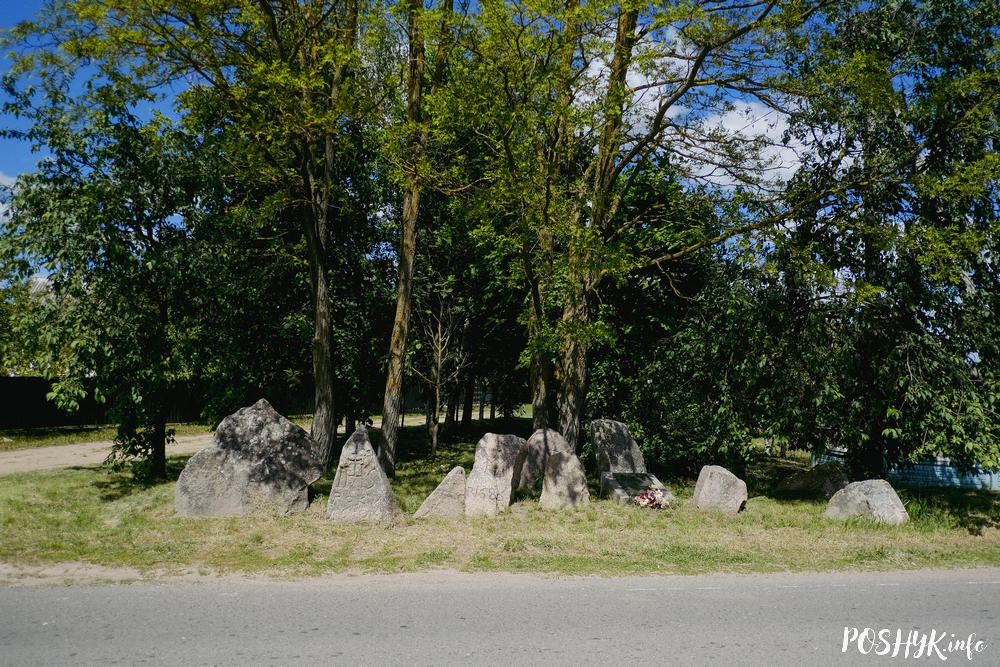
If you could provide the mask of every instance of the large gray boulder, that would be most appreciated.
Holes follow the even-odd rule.
[[[545,474],[547,458],[555,452],[575,454],[574,449],[559,432],[552,429],[538,429],[530,436],[515,462],[514,482],[514,489],[529,489],[534,487],[539,479]]]
[[[853,517],[863,517],[887,524],[896,525],[904,523],[909,519],[908,514],[894,489],[887,481],[880,479],[852,482],[832,496],[822,516],[833,519],[847,519]]]
[[[554,452],[547,457],[540,503],[543,508],[555,510],[569,509],[577,506],[589,504],[590,496],[584,468],[580,460],[575,454],[567,452]]]
[[[526,445],[525,439],[512,435],[501,435],[488,433],[477,443],[473,467],[466,484],[465,515],[470,516],[493,516],[510,506],[513,494],[513,477],[517,456]]]
[[[257,510],[284,513],[306,509],[308,502],[308,486],[322,475],[322,466],[316,455],[315,443],[303,429],[277,413],[266,400],[262,399],[252,406],[241,409],[223,419],[216,430],[212,444],[194,455],[185,466],[175,487],[175,508],[178,514],[192,516],[238,516]]]
[[[729,514],[736,514],[743,509],[748,498],[747,488],[745,482],[723,467],[717,466],[704,466],[701,470],[697,480],[692,502],[695,508],[704,509],[717,509]]]
[[[776,489],[778,493],[783,495],[804,498],[821,498],[827,500],[850,483],[843,466],[839,462],[829,461],[815,466],[808,470],[795,472],[781,481]]]
[[[390,523],[401,513],[387,476],[379,464],[365,426],[359,426],[343,447],[332,487],[325,516],[327,520],[340,523],[355,523],[359,522]]]
[[[647,473],[641,451],[624,423],[606,419],[599,419],[591,422],[591,433],[596,455],[599,474],[604,472],[621,473]]]
[[[465,510],[466,486],[466,471],[460,466],[455,466],[426,499],[414,514],[414,518],[456,518],[462,516]]]

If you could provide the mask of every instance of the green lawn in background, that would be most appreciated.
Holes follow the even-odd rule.
[[[0,451],[7,451],[72,444],[106,441],[112,441],[116,436],[116,426],[85,426],[40,428],[23,430],[0,430]],[[211,432],[211,426],[207,424],[187,423],[189,424],[172,424],[167,427],[173,429],[176,436],[197,435]]]

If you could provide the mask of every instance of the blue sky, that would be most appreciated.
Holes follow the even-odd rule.
[[[0,184],[9,184],[19,173],[31,171],[41,155],[31,153],[28,143],[0,138]],[[42,4],[42,0],[0,0],[0,28],[5,29],[34,16]],[[9,116],[0,114],[0,126],[9,127],[16,121]],[[9,65],[7,59],[3,58],[0,65],[5,71]]]

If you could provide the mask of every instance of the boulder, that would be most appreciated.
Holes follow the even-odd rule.
[[[582,505],[589,504],[590,498],[586,477],[583,466],[580,460],[575,454],[567,452],[554,452],[547,457],[540,503],[543,508],[556,510],[567,509]]]
[[[723,467],[717,466],[704,466],[701,470],[697,480],[692,502],[695,508],[704,509],[717,509],[730,514],[736,514],[743,509],[748,497],[747,488],[745,482]]]
[[[777,487],[777,492],[784,495],[805,498],[822,498],[827,500],[850,483],[843,466],[839,462],[829,461],[815,466],[808,470],[794,473],[785,478]]]
[[[653,475],[649,473],[614,473],[606,472],[601,474],[601,497],[608,497],[620,505],[632,504],[636,496],[651,489],[661,490],[668,505],[676,500],[672,493]]]
[[[343,447],[332,486],[325,516],[327,520],[342,523],[368,522],[379,523],[392,522],[400,512],[396,499],[387,476],[379,464],[368,435],[366,427],[362,425],[352,434]]]
[[[526,444],[525,439],[512,435],[501,435],[488,433],[477,443],[473,468],[467,479],[465,505],[466,516],[476,516],[480,515],[493,516],[510,505],[513,493],[513,476],[517,457]]]
[[[529,438],[515,462],[514,489],[532,489],[544,475],[548,456],[556,452],[575,454],[574,449],[559,432],[552,429],[538,429]]]
[[[597,459],[599,473],[609,472],[616,473],[647,473],[641,451],[624,423],[605,419],[591,421],[591,433]]]
[[[834,519],[847,519],[853,517],[863,517],[887,524],[896,525],[906,522],[909,518],[908,514],[895,491],[887,481],[880,479],[874,479],[850,483],[832,496],[824,513],[824,517]]]
[[[465,510],[466,484],[466,472],[460,465],[451,470],[443,480],[425,500],[415,513],[413,518],[456,518],[462,516]]]
[[[316,444],[303,429],[277,413],[266,400],[262,399],[256,403],[224,418],[217,428],[211,445],[195,454],[188,462],[178,479],[175,489],[175,508],[178,514],[192,516],[238,516],[254,510],[284,513],[306,509],[308,502],[308,486],[322,475],[322,466],[316,455]]]

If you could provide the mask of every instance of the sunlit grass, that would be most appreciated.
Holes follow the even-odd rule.
[[[690,508],[691,484],[674,483],[677,507],[661,511],[619,506],[603,500],[572,512],[546,512],[529,496],[496,518],[414,521],[411,514],[454,464],[471,468],[475,437],[445,441],[431,459],[420,427],[407,427],[400,447],[401,457],[393,485],[406,517],[395,526],[335,525],[323,519],[331,480],[317,482],[312,505],[302,514],[284,517],[262,515],[222,519],[192,519],[173,514],[173,481],[145,487],[125,474],[94,468],[26,473],[0,477],[0,561],[27,566],[73,561],[162,573],[239,571],[288,577],[340,572],[406,572],[436,569],[606,575],[663,573],[754,572],[1000,565],[1000,493],[903,489],[900,494],[912,515],[911,523],[893,528],[857,520],[838,522],[821,518],[824,502],[779,500],[762,495],[751,497],[744,512],[735,517]],[[759,490],[772,474],[773,460],[749,472]],[[171,457],[170,472],[175,479],[187,458]],[[525,427],[519,422],[507,431]]]

